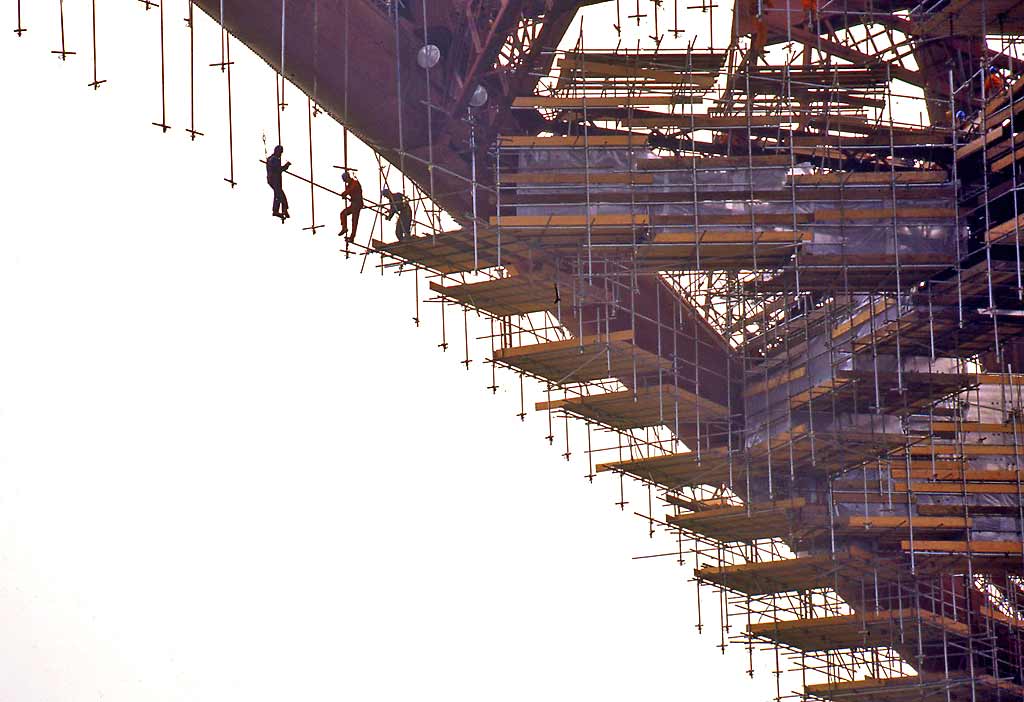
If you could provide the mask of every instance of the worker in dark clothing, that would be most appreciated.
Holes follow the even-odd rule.
[[[274,193],[272,215],[280,218],[283,224],[285,219],[289,218],[287,198],[283,190],[282,176],[292,163],[286,161],[282,166],[283,147],[279,145],[274,148],[273,154],[266,161],[267,181]]]
[[[395,193],[386,188],[380,193],[390,204],[390,210],[385,219],[389,221],[397,215],[398,219],[395,232],[398,240],[402,240],[411,235],[412,221],[413,216],[410,201],[403,193]]]
[[[346,236],[347,243],[353,241],[356,235],[360,210],[364,207],[362,187],[358,179],[347,171],[342,173],[342,179],[347,185],[341,196],[349,200],[349,204],[340,212],[341,228],[338,236]],[[350,232],[347,226],[347,218],[350,214],[352,219],[352,227]]]

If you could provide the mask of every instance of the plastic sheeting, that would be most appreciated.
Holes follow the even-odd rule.
[[[786,214],[812,214],[822,209],[867,210],[892,208],[889,200],[801,201],[785,199],[791,191],[786,182],[787,174],[809,172],[809,166],[705,169],[639,170],[635,164],[639,161],[658,158],[649,150],[642,148],[557,149],[525,150],[517,153],[520,172],[641,173],[653,175],[654,184],[636,186],[636,191],[655,201],[632,204],[626,203],[601,203],[602,194],[625,192],[622,185],[590,184],[590,203],[520,205],[515,208],[518,215],[571,215],[634,214],[658,217],[696,218],[698,228],[719,230],[731,228],[723,225],[700,225],[700,218],[715,215]],[[963,237],[954,222],[928,219],[917,222],[902,217],[894,224],[890,216],[874,219],[796,224],[797,230],[813,232],[814,240],[803,245],[803,253],[813,255],[870,254],[929,254],[954,256],[957,250],[957,236]],[[703,191],[757,192],[777,191],[784,199],[767,201],[739,197],[732,201],[715,200],[681,203],[679,195],[693,192],[695,183]],[[518,186],[518,195],[579,195],[587,189],[582,185],[543,184]],[[903,197],[898,201],[901,208],[945,208],[949,203],[943,200]],[[652,228],[676,231],[692,230],[693,224],[673,224]],[[760,227],[764,229],[792,230],[794,224]],[[657,202],[658,193],[666,195],[666,202]],[[750,226],[736,225],[742,231]]]

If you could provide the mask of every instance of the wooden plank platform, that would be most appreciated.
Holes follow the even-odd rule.
[[[727,458],[727,450],[720,448],[703,451],[699,457],[696,452],[674,453],[642,458],[626,459],[601,463],[596,466],[597,472],[619,470],[643,479],[652,481],[672,489],[685,486],[708,485],[722,485],[729,481]],[[740,466],[736,465],[736,476],[739,477]]]
[[[832,339],[837,339],[847,332],[867,322],[873,318],[883,314],[888,310],[898,305],[897,301],[889,296],[883,299],[874,301],[871,305],[853,314],[850,318],[834,327],[831,332]]]
[[[1024,90],[1024,75],[1012,83],[1009,88],[1000,95],[994,97],[990,96],[983,113],[987,116],[993,115],[998,111],[1005,107],[1012,99],[1016,99]]]
[[[973,519],[955,516],[932,517],[918,516],[864,515],[849,515],[835,519],[835,533],[851,536],[858,535],[881,539],[897,539],[909,533],[912,527],[915,534],[925,535],[951,533],[962,533],[973,526]]]
[[[1019,236],[1024,240],[1024,213],[1015,219],[1011,219],[1005,222],[992,227],[986,233],[986,240],[992,243],[1005,239],[1010,239],[1015,241],[1019,231]]]
[[[652,84],[674,86],[689,86],[705,89],[713,85],[717,76],[705,73],[695,73],[685,70],[669,70],[665,68],[654,68],[622,62],[612,62],[588,57],[585,53],[561,57],[557,62],[563,77],[572,80],[583,78],[627,78],[634,82],[642,82],[648,86]]]
[[[848,65],[827,65],[823,64],[794,67],[764,66],[760,65],[751,67],[750,80],[758,85],[766,94],[778,93],[785,80],[796,86],[805,88],[811,86],[829,89],[840,88],[846,89],[855,88],[868,88],[875,89],[886,80],[886,73],[883,66],[864,67]]]
[[[798,186],[845,185],[874,185],[895,183],[900,184],[931,184],[946,183],[949,179],[945,171],[898,171],[894,173],[885,172],[839,172],[824,174],[795,174],[787,177],[787,184],[794,183]]]
[[[765,379],[746,384],[744,389],[743,396],[749,398],[772,390],[776,388],[798,380],[806,376],[806,365],[790,369],[785,369],[772,375]]]
[[[1009,118],[1017,115],[1024,111],[1024,99],[1018,97],[1013,104],[1007,104],[990,115],[987,119],[987,124],[998,124]]]
[[[747,625],[747,632],[750,636],[769,640],[796,650],[807,652],[860,648],[891,647],[941,642],[946,638],[967,638],[970,633],[966,624],[920,608],[900,611],[867,612],[847,615],[757,623]]]
[[[655,52],[619,52],[597,51],[570,52],[565,55],[584,61],[595,61],[614,65],[686,72],[718,73],[727,58],[726,52],[696,51],[686,51],[676,52],[661,50]]]
[[[970,541],[916,540],[912,543],[908,540],[904,540],[899,543],[903,551],[926,552],[934,552],[944,554],[965,554],[970,553],[978,555],[1000,556],[1020,558],[1024,553],[1024,544],[1018,541]]]
[[[802,212],[756,212],[737,214],[702,214],[695,218],[691,215],[659,215],[654,218],[654,224],[666,226],[677,226],[686,228],[718,225],[740,227],[739,233],[749,233],[751,226],[758,227],[778,226],[783,227],[804,224],[809,224],[815,221],[815,214]]]
[[[935,132],[923,132],[916,134],[890,134],[886,131],[881,130],[871,134],[859,136],[828,134],[808,134],[794,130],[783,130],[782,139],[786,142],[790,141],[797,146],[831,146],[845,149],[858,149],[866,147],[873,147],[883,152],[888,150],[892,146],[909,146],[922,147],[928,145],[934,145],[945,146],[948,141],[948,136]],[[880,106],[885,106],[883,101]]]
[[[946,540],[902,539],[899,547],[908,557],[912,555],[919,570],[924,573],[936,573],[967,572],[969,563],[970,570],[977,573],[1003,574],[1024,572],[1024,546],[1019,541],[963,540]],[[1015,514],[1006,516],[1016,516],[1020,508],[1014,508]],[[963,506],[957,506],[962,512]]]
[[[829,587],[833,581],[834,573],[838,566],[837,561],[827,554],[764,562],[755,562],[726,566],[707,566],[695,569],[694,574],[700,580],[715,584],[725,589],[753,596],[775,593],[801,591]]]
[[[777,274],[756,283],[746,283],[747,288],[764,292],[786,292],[796,290],[798,266],[800,290],[837,291],[856,293],[888,292],[895,291],[897,286],[897,259],[891,255],[851,254],[847,255],[803,255]],[[899,260],[899,285],[906,290],[949,269],[954,263],[953,256],[925,254],[901,256]]]
[[[928,408],[939,400],[977,385],[976,376],[970,374],[905,372],[900,377],[894,372],[850,371],[838,370],[833,378],[790,397],[790,407],[795,411],[815,407],[819,410],[827,410],[864,412],[878,409],[883,413],[900,415],[916,413]]]
[[[639,388],[635,393],[631,390],[568,398],[535,403],[538,411],[559,410],[615,428],[624,430],[648,427],[665,426],[674,429],[678,411],[679,424],[691,425],[697,422],[706,423],[725,422],[728,418],[728,411],[726,407],[681,388],[670,385]]]
[[[1020,510],[1017,505],[1009,505],[974,503],[962,504],[922,504],[918,501],[917,512],[923,516],[960,516],[966,512],[971,516],[996,516],[1018,518]]]
[[[516,275],[507,277],[467,284],[445,286],[431,280],[429,284],[431,290],[445,297],[498,317],[523,315],[539,312],[556,310],[554,283],[549,280],[539,280],[530,276]]]
[[[765,475],[770,470],[780,473],[788,473],[792,469],[796,474],[805,471],[818,475],[835,473],[901,450],[908,444],[922,440],[922,436],[893,433],[861,431],[850,429],[811,431],[807,424],[800,424],[787,431],[781,432],[749,448],[743,456],[734,460],[735,465],[742,466],[742,471],[750,470],[752,475]]]
[[[468,230],[458,230],[434,236],[413,237],[400,241],[388,243],[377,240],[372,240],[372,248],[376,251],[398,259],[406,261],[443,274],[454,274],[474,270],[474,249],[473,232]],[[476,259],[479,269],[487,269],[498,265],[498,255],[497,239],[494,233],[481,229],[477,233]],[[524,244],[513,240],[511,236],[502,237],[502,252],[515,256],[525,253]]]
[[[638,257],[646,262],[657,263],[666,270],[689,269],[712,269],[717,270],[748,269],[754,267],[770,267],[784,264],[802,244],[813,241],[813,233],[806,231],[777,230],[727,231],[705,230],[693,232],[658,232],[638,251]]]
[[[1018,478],[1018,470],[964,470],[965,461],[936,461],[936,466],[932,468],[929,461],[911,461],[912,466],[917,465],[922,467],[910,469],[909,476],[912,481],[926,480],[933,481],[956,481],[959,485],[961,481],[985,483],[1016,483]],[[902,460],[894,463],[890,470],[894,480],[903,480],[908,476]]]
[[[1017,149],[1022,144],[1024,144],[1024,133],[1017,132],[1011,139],[1009,135],[1003,140],[997,142],[987,149],[986,157],[992,164],[992,170],[1001,170],[1001,168],[997,168],[997,164],[1000,159],[1010,153],[1012,149]],[[1020,160],[1019,154],[1017,160]]]
[[[992,23],[998,23],[999,33],[1012,35],[1024,32],[1024,0],[987,0],[985,4],[972,0],[953,0],[915,23],[914,34],[925,36],[944,36],[950,33],[950,28],[955,26],[958,35],[969,37],[995,32]]]
[[[647,230],[651,220],[647,215],[637,214],[599,214],[588,217],[584,215],[520,215],[491,217],[489,222],[492,227],[499,228],[503,234],[507,233],[519,237],[541,237],[548,238],[562,236],[577,238],[588,233],[611,236],[618,236],[639,234]]]
[[[882,219],[891,224],[892,202],[901,203],[900,215],[906,215],[912,211],[903,206],[913,200],[920,207],[934,207],[941,213],[954,192],[947,185],[899,186],[870,186],[842,189],[835,186],[793,189],[781,187],[752,190],[735,184],[729,187],[702,184],[695,190],[683,186],[669,190],[655,182],[643,183],[644,177],[653,178],[653,173],[634,173],[634,186],[629,185],[629,173],[609,173],[606,179],[596,169],[590,171],[590,189],[585,188],[587,173],[578,170],[571,182],[553,182],[570,180],[568,175],[559,174],[549,179],[547,173],[537,173],[536,178],[523,174],[535,187],[515,187],[503,182],[502,207],[507,208],[519,205],[576,205],[615,204],[624,206],[641,207],[647,204],[670,204],[710,206],[716,203],[734,203],[738,206],[755,208],[755,221],[766,222],[763,215],[780,214],[775,222],[784,227],[792,227],[794,216],[789,209],[794,205],[813,204],[815,208],[822,208],[822,225],[833,229],[840,213],[836,208],[844,204],[851,207],[859,203],[872,205],[870,209],[857,209],[862,215],[855,214],[843,220],[850,226],[864,227],[866,221]],[[698,216],[658,214],[655,222],[708,225],[716,215],[702,210]],[[738,233],[750,232],[751,219],[748,214],[741,219],[734,217],[729,223],[744,229]],[[798,212],[796,222],[814,222],[813,213]],[[768,203],[784,209],[780,212],[768,213],[761,211]],[[917,220],[926,220],[933,216],[929,214]],[[885,212],[884,217],[878,217],[877,212]]]
[[[654,223],[664,225],[674,224],[686,227],[720,225],[743,227],[748,233],[750,226],[760,227],[772,225],[779,226],[791,226],[795,224],[841,224],[845,227],[876,227],[896,220],[953,220],[954,210],[937,207],[898,207],[894,208],[839,209],[816,208],[814,212],[759,212],[735,214],[702,214],[695,218],[691,215],[659,215],[654,218]],[[846,256],[847,263],[856,267],[856,261],[862,261],[861,266],[873,265],[872,259],[879,257],[868,254],[851,254]],[[900,258],[901,266],[914,260],[920,256],[906,255]],[[892,256],[890,266],[895,268],[896,259]],[[815,256],[814,259],[826,260],[826,256]],[[597,215],[608,217],[617,215]],[[834,255],[830,258],[840,258]]]
[[[946,677],[939,674],[925,674],[883,679],[875,678],[853,681],[838,681],[804,686],[804,692],[807,697],[834,702],[1002,702],[1012,699],[1024,699],[1024,687],[1005,680],[1000,680],[984,674],[971,676],[964,672],[952,671]]]
[[[1024,455],[1024,446],[1004,445],[976,444],[922,442],[918,445],[912,446],[908,449],[910,455],[918,458],[947,457],[956,459],[980,456],[1002,456],[1006,457]],[[900,455],[898,451],[895,455]]]
[[[675,527],[725,543],[749,542],[762,539],[780,538],[790,535],[794,529],[802,530],[802,521],[799,512],[807,507],[806,502],[802,497],[777,502],[725,507],[697,512],[666,516],[666,522]]]
[[[993,149],[992,160],[988,167],[996,172],[1005,170],[1016,164],[1024,163],[1024,147],[1018,148],[1019,144],[1024,143],[1024,134],[1019,134],[1013,138],[1013,144],[1011,144],[1009,138],[1005,144],[998,144]],[[997,156],[1004,151],[1007,151],[1004,156]]]
[[[884,208],[844,209],[819,209],[814,212],[814,222],[818,223],[833,222],[854,222],[868,220],[874,221],[881,220],[954,220],[957,213],[953,208],[933,207],[917,207],[898,206]]]
[[[672,362],[636,346],[633,342],[632,330],[624,330],[605,335],[586,336],[582,338],[499,349],[495,351],[494,360],[557,384],[583,383],[606,378],[619,378],[632,382],[635,368],[637,378],[657,378],[660,371],[669,380],[672,372]]]
[[[930,428],[932,433],[939,435],[977,433],[1007,434],[1024,436],[1024,424],[1007,422],[999,423],[968,421],[953,422],[936,421],[931,423]]]
[[[959,279],[952,277],[943,282],[932,282],[918,295],[915,307],[907,310],[898,318],[887,321],[875,327],[873,334],[853,339],[852,346],[855,353],[894,353],[898,343],[904,353],[945,356],[965,358],[992,350],[993,342],[993,323],[991,318],[976,311],[989,305],[988,290],[987,263],[983,261],[962,271]],[[991,260],[992,290],[1006,292],[1011,299],[997,299],[996,303],[1013,309],[1016,302],[1016,269],[1013,261]],[[1024,319],[1016,316],[1000,316],[999,321],[999,335],[1001,342],[1024,334]],[[956,309],[962,300],[964,311],[962,327]],[[934,313],[944,307],[950,312],[944,314]],[[934,312],[929,313],[929,301]]]
[[[907,444],[922,440],[923,436],[852,431],[809,431],[808,426],[801,424],[786,432],[782,432],[744,451],[734,451],[730,454],[725,448],[715,448],[696,453],[691,452],[605,462],[597,466],[597,472],[619,470],[673,489],[686,486],[743,484],[747,476],[762,477],[770,473],[788,476],[791,471],[796,474],[827,475],[839,472],[904,448]]]
[[[909,484],[905,482],[893,482],[892,491],[905,493],[909,492],[948,495],[1017,495],[1023,493],[1015,483],[980,481],[965,483],[958,481],[928,481],[926,482],[913,482]]]
[[[958,148],[956,152],[956,158],[959,160],[978,152],[984,147],[997,142],[1004,136],[1004,129],[1001,125],[991,129],[984,134],[975,138],[966,144]]]

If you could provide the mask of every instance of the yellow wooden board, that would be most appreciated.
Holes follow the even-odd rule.
[[[598,60],[588,59],[585,55],[579,56],[566,56],[559,59],[558,64],[564,71],[572,71],[587,77],[604,77],[631,78],[640,81],[669,84],[689,85],[707,88],[714,84],[716,76],[705,74],[690,74],[684,71],[671,71],[663,69],[609,63]]]
[[[945,171],[926,171],[894,172],[885,171],[881,172],[842,172],[823,174],[802,174],[790,176],[789,180],[797,185],[841,185],[888,184],[892,182],[903,184],[919,184],[944,183],[948,181],[948,177]]]

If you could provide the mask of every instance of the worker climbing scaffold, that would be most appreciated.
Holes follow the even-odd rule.
[[[273,191],[273,204],[272,215],[281,219],[282,224],[290,216],[288,212],[288,201],[283,188],[282,175],[291,166],[291,162],[285,162],[282,166],[283,146],[277,145],[274,149],[273,153],[266,161],[267,181]]]
[[[346,187],[341,196],[348,199],[349,203],[340,213],[341,228],[338,235],[345,236],[348,243],[353,241],[357,231],[359,215],[364,206],[362,187],[357,177],[347,170],[342,173],[342,179],[346,183]],[[352,222],[351,231],[347,226],[347,219],[350,214]]]

